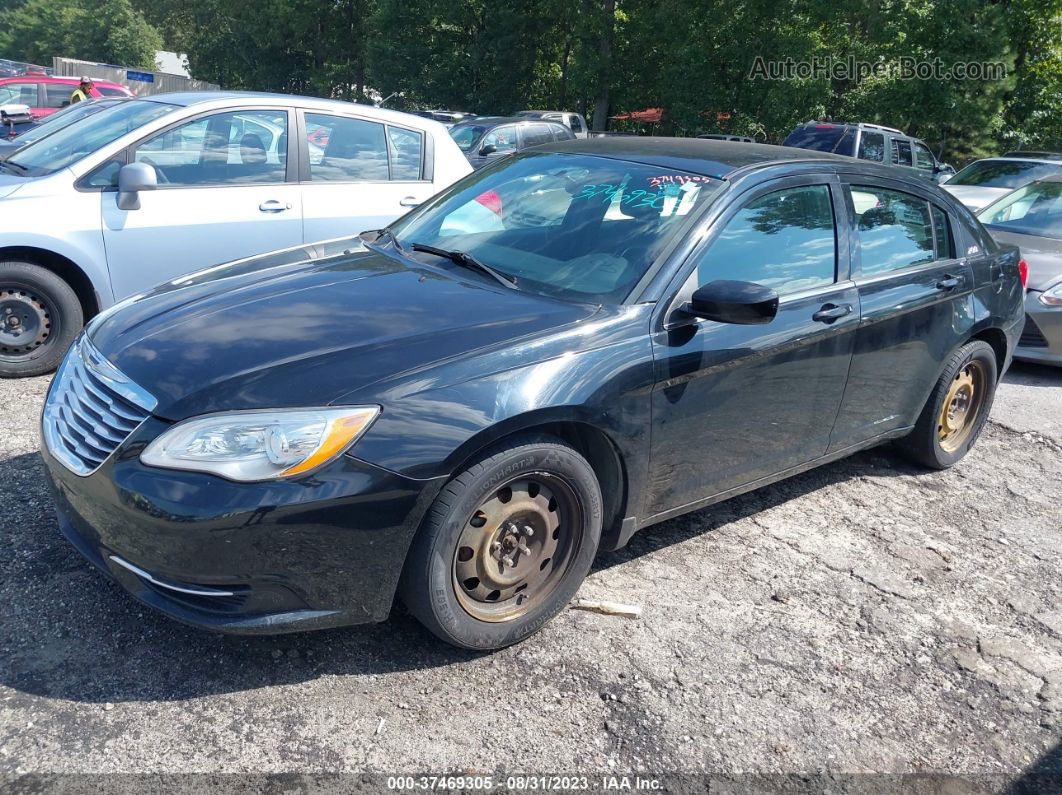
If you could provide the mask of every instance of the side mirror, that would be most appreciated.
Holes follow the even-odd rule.
[[[124,165],[120,168],[118,176],[118,187],[117,206],[123,210],[137,210],[141,208],[139,192],[155,190],[157,186],[157,175],[154,167],[149,164],[140,162],[135,162]]]
[[[495,153],[497,150],[497,146],[494,144],[485,144],[479,151],[480,156],[486,156]]]
[[[698,288],[682,308],[686,313],[717,322],[746,325],[771,323],[777,313],[779,299],[775,290],[753,282],[725,280],[717,280]]]

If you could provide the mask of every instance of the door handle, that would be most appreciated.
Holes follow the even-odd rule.
[[[938,290],[950,290],[959,286],[961,282],[960,278],[946,273],[945,277],[935,285]]]
[[[827,303],[819,310],[812,315],[812,319],[818,322],[831,323],[851,313],[853,307],[849,304],[836,305],[831,303]]]
[[[413,208],[419,206],[422,202],[414,196],[408,196],[400,200],[399,204],[403,207]]]
[[[291,208],[291,203],[286,204],[276,200],[269,200],[261,203],[259,206],[260,211],[270,213],[277,213]]]

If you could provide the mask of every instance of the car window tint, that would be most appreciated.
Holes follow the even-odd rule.
[[[163,132],[137,145],[132,159],[155,166],[160,187],[274,183],[283,182],[286,177],[287,112],[283,111],[242,111],[216,114],[191,121]]]
[[[50,108],[60,108],[70,101],[72,93],[78,86],[66,84],[44,84],[45,94],[45,107]]]
[[[501,153],[514,152],[517,146],[516,135],[516,127],[512,126],[505,126],[491,131],[484,137],[480,148],[490,145],[496,146],[496,153]]]
[[[32,108],[37,107],[38,98],[36,84],[28,83],[11,83],[0,85],[0,104],[22,104],[27,105]],[[69,91],[66,97],[69,98]]]
[[[780,190],[755,199],[734,216],[704,254],[697,267],[699,285],[722,279],[749,281],[773,288],[782,294],[834,283],[836,268],[836,250],[834,218],[829,188],[825,184]]]
[[[932,170],[935,165],[935,158],[926,146],[915,142],[913,145],[914,148],[915,162],[916,167],[923,170]]]
[[[584,128],[581,121],[580,117],[577,115],[572,115],[571,118],[571,129],[573,133],[578,133],[582,132]]]
[[[935,259],[934,242],[927,201],[905,193],[872,186],[853,185],[850,190],[857,217],[857,231],[861,252],[861,266],[863,275],[872,275],[899,269]]]
[[[908,166],[912,166],[912,158],[911,145],[910,141],[896,139],[892,139],[892,163],[897,165]]]
[[[954,251],[948,218],[946,213],[935,205],[930,205],[932,214],[936,257],[940,259],[954,257]]]
[[[321,114],[307,113],[305,117],[309,155],[311,181],[385,181],[389,180],[388,155],[384,124],[357,119]]]
[[[824,124],[798,127],[786,138],[783,145],[825,152],[830,152],[848,155],[852,154],[854,135],[853,129],[845,125]]]
[[[858,158],[875,162],[884,162],[885,139],[883,134],[874,132],[864,131],[861,136],[859,147]]]
[[[529,147],[553,142],[552,125],[542,124],[530,124],[525,127],[523,132],[524,146]]]
[[[423,148],[423,133],[395,127],[387,127],[391,169],[391,179],[396,180],[421,180],[421,168]]]

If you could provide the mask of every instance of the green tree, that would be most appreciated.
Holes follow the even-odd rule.
[[[161,36],[132,5],[130,0],[27,0],[24,4],[3,13],[0,23],[0,47],[8,58],[49,65],[53,56],[58,56],[151,69],[155,69],[155,54],[161,47]]]

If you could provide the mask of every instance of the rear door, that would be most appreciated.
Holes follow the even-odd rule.
[[[968,324],[960,319],[972,311],[968,306],[973,285],[972,269],[966,260],[956,258],[956,232],[944,208],[933,201],[932,189],[862,175],[842,177],[852,219],[853,277],[858,289],[861,318],[847,387],[830,446],[832,452],[913,424],[944,360]]]
[[[653,335],[656,383],[652,396],[653,415],[651,473],[646,505],[651,514],[660,514],[687,506],[823,456],[845,387],[858,321],[857,293],[848,276],[847,224],[835,224],[845,213],[839,180],[829,175],[776,180],[739,198],[716,223],[686,265],[689,274],[668,307],[680,306],[697,287],[719,279],[751,281],[774,288],[781,298],[777,317],[766,325],[734,325],[672,314],[663,316],[663,327]]]
[[[407,128],[370,119],[300,110],[300,187],[303,204],[304,242],[311,242],[356,235],[363,231],[384,227],[435,193],[429,174],[425,133],[412,127]]]
[[[115,192],[101,192],[104,243],[116,300],[185,273],[230,260],[302,244],[302,210],[299,186],[288,177],[288,133],[292,119],[288,109],[250,108],[210,113],[177,123],[131,146],[125,158],[154,166],[158,179],[158,190],[141,192],[139,210],[119,209]]]

